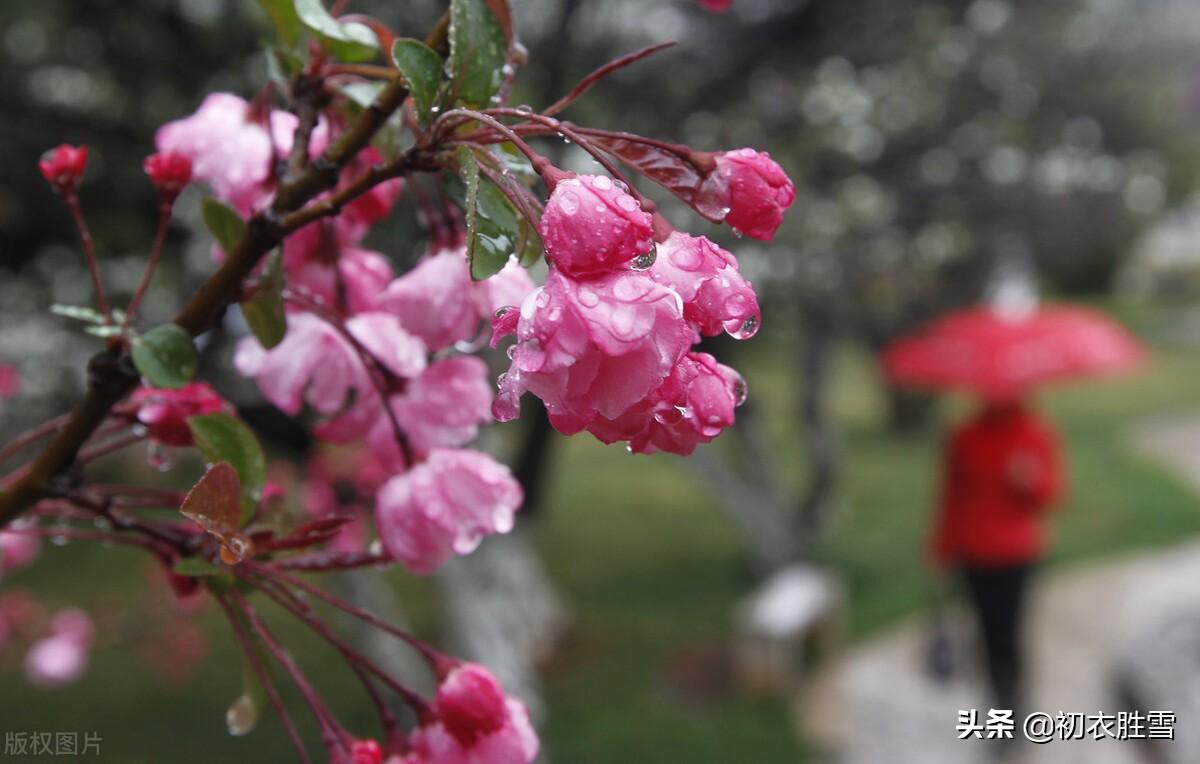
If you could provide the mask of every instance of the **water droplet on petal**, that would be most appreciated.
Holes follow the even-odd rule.
[[[510,311],[515,309],[515,306],[507,305],[502,306],[495,311],[493,315],[497,319],[502,317]]]
[[[592,179],[592,184],[594,188],[605,191],[613,188],[613,181],[606,176],[597,176]]]
[[[633,212],[639,209],[639,205],[636,199],[627,194],[623,194],[616,198],[616,205],[626,212]]]
[[[600,299],[598,294],[590,288],[585,287],[580,290],[578,294],[578,300],[581,305],[589,308],[596,307],[599,303]]]
[[[735,407],[739,407],[744,404],[748,396],[748,385],[743,377],[735,372],[736,375],[732,383],[732,393]]]
[[[657,247],[652,244],[651,249],[647,252],[633,259],[630,266],[635,270],[643,271],[648,269],[653,266],[657,258]]]
[[[513,344],[508,347],[506,351],[507,356],[511,361],[515,357],[517,349],[517,345]],[[504,375],[501,375],[501,378],[498,384],[503,384]]]
[[[757,314],[748,316],[743,319],[734,319],[725,323],[724,328],[729,335],[736,339],[743,340],[754,336],[758,330],[759,326],[759,318]]]
[[[574,215],[578,210],[580,206],[580,200],[578,195],[572,191],[564,191],[559,199],[559,207],[562,212],[567,215]]]

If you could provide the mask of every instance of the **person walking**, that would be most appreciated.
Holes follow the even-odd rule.
[[[932,556],[940,568],[959,572],[980,626],[989,679],[997,709],[1018,709],[1021,703],[1023,659],[1022,640],[1022,616],[1031,575],[1047,548],[1047,513],[1064,494],[1066,479],[1055,427],[1019,398],[986,401],[978,412],[952,432],[945,447],[940,501],[932,539]]]

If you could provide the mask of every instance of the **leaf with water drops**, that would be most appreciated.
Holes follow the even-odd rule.
[[[461,148],[455,153],[459,171],[457,175],[448,175],[446,185],[447,194],[462,207],[467,230],[467,253],[471,268],[471,275],[474,280],[482,280],[494,274],[504,267],[510,255],[516,252],[520,235],[520,219],[515,208],[503,191],[489,181],[480,177],[478,162],[470,149]]]
[[[153,387],[168,388],[180,388],[191,380],[198,364],[198,356],[191,336],[182,328],[174,324],[166,324],[157,327],[133,339],[131,356],[138,371]]]
[[[511,18],[506,0],[451,0],[449,36],[450,52],[445,64],[446,75],[451,79],[450,93],[456,102],[469,106],[478,107],[489,105],[492,97],[500,88],[504,78],[504,70],[512,37]]]
[[[232,250],[244,235],[246,223],[231,207],[212,197],[207,197],[201,202],[202,216],[206,226],[220,247],[226,252]]]
[[[706,218],[719,222],[725,215],[703,203],[700,192],[704,177],[703,171],[688,160],[684,146],[676,151],[659,146],[621,137],[604,135],[589,135],[589,140],[654,182],[670,191]]]
[[[266,476],[266,461],[261,446],[252,431],[235,415],[226,412],[189,416],[187,422],[195,443],[209,463],[227,463],[233,467],[239,479],[240,485],[247,498],[257,502]]]
[[[413,39],[400,39],[394,43],[391,54],[393,62],[406,83],[413,98],[417,113],[422,122],[428,121],[437,97],[437,93],[441,80],[443,63],[441,57],[433,50],[421,42]]]
[[[249,298],[240,303],[241,310],[249,328],[261,345],[268,349],[275,347],[282,341],[287,331],[287,324],[282,295],[284,276],[280,253],[277,249],[268,259],[264,268],[257,291]]]
[[[380,48],[377,36],[367,25],[356,22],[342,22],[334,18],[324,6],[321,0],[294,0],[294,8],[301,24],[316,33],[321,38],[322,46],[340,60],[351,62],[364,61],[374,58]]]

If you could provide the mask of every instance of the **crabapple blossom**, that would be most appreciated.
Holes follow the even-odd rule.
[[[563,273],[578,278],[597,277],[623,267],[632,260],[649,254],[653,248],[652,233],[652,218],[628,192],[626,188],[606,176],[570,174],[555,183],[538,228],[550,263]]]
[[[298,313],[289,318],[288,332],[281,344],[265,351],[254,338],[246,338],[239,344],[234,361],[239,373],[255,378],[266,399],[287,413],[297,414],[305,401],[317,411],[326,415],[342,412],[351,393],[355,396],[348,415],[337,419],[356,423],[352,429],[341,428],[344,437],[365,434],[373,415],[363,413],[378,402],[378,393],[363,355],[351,340],[356,342],[390,372],[402,378],[418,375],[426,366],[425,347],[421,341],[407,332],[395,317],[384,313],[362,313],[345,322],[345,334],[332,324],[309,313]]]
[[[553,269],[544,286],[529,295],[521,305],[516,330],[517,343],[510,368],[501,381],[501,389],[493,410],[498,420],[507,421],[517,416],[519,394],[526,389],[542,399],[549,413],[561,421],[571,421],[576,432],[597,416],[616,418],[659,386],[692,342],[694,333],[684,321],[682,303],[678,294],[639,271],[623,271],[581,283]]]
[[[0,531],[0,574],[25,567],[32,563],[39,555],[41,544],[38,537],[30,534],[8,531]]]
[[[377,741],[370,739],[365,739],[361,740],[355,740],[351,745],[351,764],[383,764],[383,750]]]
[[[653,279],[669,287],[679,294],[684,304],[684,317],[701,334],[707,336],[717,335],[723,330],[740,339],[753,335],[761,322],[757,297],[752,286],[740,275],[735,257],[703,236],[695,237],[676,231],[659,244],[657,259],[647,272]]]
[[[192,416],[213,413],[230,409],[229,404],[225,402],[212,386],[203,382],[193,382],[176,389],[166,389],[141,386],[131,396],[131,404],[136,407],[136,418],[145,427],[151,439],[168,446],[191,446],[194,440],[186,419]]]
[[[88,654],[93,638],[93,628],[90,617],[82,611],[74,608],[67,608],[57,612],[51,621],[51,634],[32,645],[24,660],[25,673],[31,684],[47,688],[69,684],[81,677],[87,666]]]
[[[435,703],[435,720],[416,728],[411,737],[412,753],[405,764],[528,764],[536,758],[540,745],[525,706],[518,700],[508,696],[492,674],[484,666],[473,663],[462,663],[449,670],[437,688]]]
[[[746,394],[745,382],[735,370],[719,363],[708,353],[690,352],[682,358],[662,385],[643,402],[636,405],[615,419],[594,418],[587,426],[587,430],[605,443],[628,441],[630,451],[636,453],[651,453],[662,451],[683,455],[689,455],[697,445],[711,441],[734,422],[735,408],[743,402]],[[570,431],[572,422],[556,422],[553,416],[551,420],[560,431]]]
[[[699,204],[723,219],[731,227],[755,239],[770,240],[782,222],[783,215],[795,200],[795,187],[781,167],[765,153],[747,148],[713,154],[714,168],[705,178],[699,190]]]
[[[218,92],[208,95],[193,115],[167,123],[157,130],[155,142],[159,152],[174,152],[192,160],[194,177],[207,183],[218,197],[229,203],[241,214],[248,214],[269,199],[273,158],[285,156],[291,146],[298,119],[290,113],[274,110],[264,119],[255,118],[252,105],[236,95]],[[314,132],[310,149],[316,152],[328,142],[328,131],[323,119]]]
[[[391,283],[377,299],[377,309],[395,313],[407,329],[423,339],[431,350],[435,351],[473,337],[477,332],[481,322],[501,306],[519,303],[535,286],[524,269],[513,258],[497,273],[483,281],[472,281],[464,247],[439,250],[427,256],[410,271]]]
[[[46,152],[39,162],[39,168],[44,178],[59,193],[73,191],[78,185],[85,171],[88,157],[88,147],[63,144]]]
[[[350,246],[343,249],[333,265],[312,260],[303,261],[288,268],[288,285],[294,289],[302,289],[310,296],[329,306],[340,307],[339,303],[344,303],[345,311],[351,314],[373,310],[382,291],[395,276],[391,265],[383,254],[373,251]]]
[[[507,467],[481,452],[457,449],[433,449],[426,460],[388,481],[378,493],[375,515],[378,534],[388,553],[415,573],[430,573],[439,566],[453,553],[462,555],[471,553],[486,535],[511,531],[515,514],[523,499],[522,489]]]

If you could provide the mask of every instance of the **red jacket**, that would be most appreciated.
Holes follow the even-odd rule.
[[[1065,483],[1057,437],[1051,425],[1018,404],[991,405],[952,433],[945,450],[942,492],[932,551],[936,561],[942,565],[959,564],[998,566],[1028,562],[1042,556],[1046,543],[1045,512],[1062,494]]]

